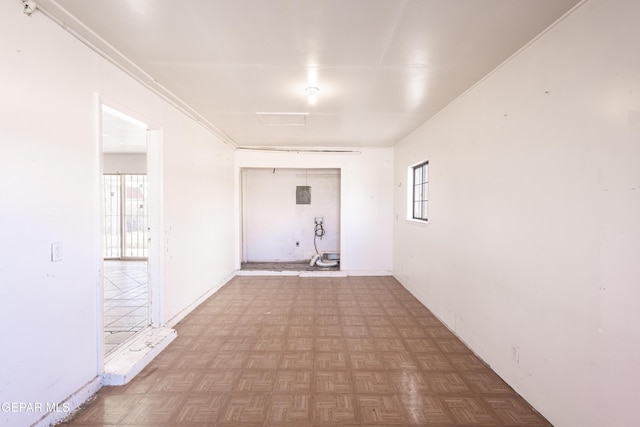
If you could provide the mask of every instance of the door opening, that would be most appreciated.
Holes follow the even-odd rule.
[[[108,355],[138,332],[150,325],[150,300],[148,263],[149,249],[148,184],[153,177],[147,176],[147,125],[105,105],[102,105],[102,186],[103,294],[103,321],[104,355]]]
[[[299,272],[340,272],[341,168],[329,168],[297,169],[291,168],[242,168],[241,173],[242,250],[241,270],[255,270]]]

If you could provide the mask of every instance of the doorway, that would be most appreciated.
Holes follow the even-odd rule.
[[[140,331],[150,325],[150,301],[148,260],[149,254],[149,233],[148,196],[149,178],[147,174],[147,125],[108,106],[102,104],[102,199],[103,295],[103,321],[104,355],[108,355]]]
[[[341,170],[336,168],[317,168],[307,169],[285,168],[243,168],[241,172],[242,216],[242,249],[241,270],[258,270],[300,272],[319,271],[340,271],[340,228]],[[335,266],[328,267],[312,262],[316,255],[338,260]]]

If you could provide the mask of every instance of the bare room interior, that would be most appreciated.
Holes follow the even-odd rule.
[[[526,426],[589,427],[638,425],[636,402],[640,373],[640,287],[640,89],[640,2],[633,0],[196,0],[191,2],[115,0],[10,0],[0,3],[0,164],[2,235],[0,263],[0,424],[14,426],[404,426]]]

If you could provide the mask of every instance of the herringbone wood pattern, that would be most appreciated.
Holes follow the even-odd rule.
[[[93,401],[65,424],[76,426],[316,426],[546,426],[550,425],[445,327],[392,277],[313,278],[244,276],[236,278],[177,325],[178,338],[127,386],[103,388]]]

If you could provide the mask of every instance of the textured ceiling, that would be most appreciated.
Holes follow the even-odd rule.
[[[387,147],[393,145],[489,73],[570,10],[579,0],[194,0],[188,2],[169,0],[41,0],[39,6],[98,46],[103,46],[111,58],[138,78],[191,112],[233,145],[244,147]],[[303,124],[268,124],[257,113],[308,113]],[[305,90],[308,86],[319,87],[318,100],[314,105],[307,101]]]

